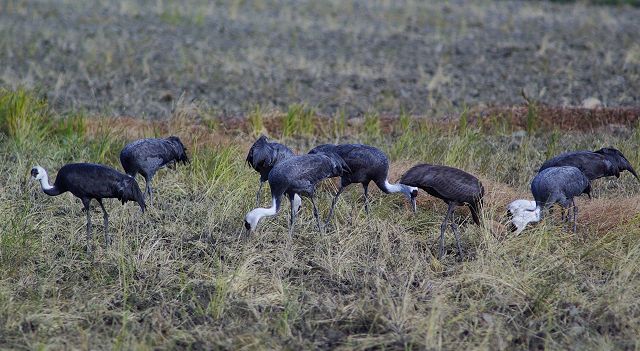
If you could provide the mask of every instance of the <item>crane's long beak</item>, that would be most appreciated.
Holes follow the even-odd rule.
[[[245,221],[244,228],[240,229],[238,233],[238,240],[242,239],[246,239],[249,238],[251,232],[249,224]]]
[[[414,214],[417,212],[417,196],[412,196],[411,201],[412,210]]]

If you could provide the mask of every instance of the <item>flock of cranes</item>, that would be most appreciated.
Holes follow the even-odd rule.
[[[319,232],[331,221],[338,198],[348,185],[358,183],[363,185],[365,212],[369,215],[368,185],[372,182],[384,193],[402,193],[410,203],[414,214],[417,210],[416,199],[419,188],[449,205],[440,229],[439,258],[444,255],[444,233],[449,226],[455,235],[459,257],[463,255],[459,231],[453,215],[456,206],[468,206],[474,223],[482,226],[482,209],[484,189],[478,178],[460,169],[441,165],[419,164],[408,170],[395,185],[388,180],[389,162],[387,156],[375,147],[360,144],[318,145],[307,154],[297,155],[285,145],[269,141],[262,135],[250,148],[246,161],[260,176],[260,183],[256,197],[256,208],[245,214],[244,225],[248,232],[255,230],[262,218],[278,214],[281,208],[282,197],[286,195],[291,204],[291,217],[289,223],[289,236],[292,236],[296,217],[302,202],[300,195],[310,199]],[[91,253],[92,233],[89,206],[92,199],[96,200],[103,211],[105,244],[109,245],[111,240],[108,234],[108,215],[102,200],[106,198],[118,198],[123,204],[129,201],[137,202],[142,212],[146,209],[145,196],[151,203],[152,193],[151,182],[157,171],[166,166],[171,167],[180,162],[188,164],[187,150],[178,137],[172,136],[165,139],[141,139],[126,145],[120,154],[120,160],[126,175],[108,166],[89,163],[68,164],[59,169],[54,184],[50,185],[47,172],[40,166],[32,167],[31,176],[40,182],[43,192],[52,197],[69,191],[80,199],[86,212],[87,251]],[[534,200],[515,200],[507,206],[513,230],[518,234],[530,223],[542,220],[544,213],[557,203],[563,208],[563,220],[569,221],[571,211],[574,233],[576,229],[577,207],[573,198],[584,193],[590,196],[592,179],[613,176],[619,177],[622,171],[629,171],[640,181],[637,174],[625,156],[618,149],[604,148],[596,151],[581,151],[565,153],[546,161],[532,181],[531,190]],[[321,221],[316,202],[316,185],[325,178],[340,177],[340,186],[334,197],[325,224]],[[271,206],[266,208],[259,207],[261,190],[265,181],[269,182],[271,194]],[[139,173],[144,177],[146,184],[145,194],[141,190],[134,177]]]
[[[544,162],[531,184],[531,191],[534,197],[534,201],[528,200],[516,200],[508,205],[508,212],[512,217],[511,221],[516,233],[520,233],[528,223],[541,221],[545,211],[555,204],[559,204],[563,210],[562,217],[566,222],[573,221],[573,231],[576,231],[577,206],[575,204],[574,197],[586,194],[591,198],[591,181],[600,178],[614,176],[618,178],[623,171],[629,171],[639,182],[640,179],[632,166],[625,156],[618,150],[614,148],[604,148],[594,151],[579,151],[563,153]],[[568,216],[570,210],[573,214],[572,219]]]

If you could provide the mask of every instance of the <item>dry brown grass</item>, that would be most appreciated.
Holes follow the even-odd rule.
[[[620,227],[624,227],[631,223],[638,223],[640,219],[640,196],[636,195],[623,198],[595,198],[589,201],[579,201],[578,223],[586,230],[601,235],[609,233]]]
[[[535,128],[542,131],[567,130],[584,132],[605,131],[610,128],[635,128],[640,123],[640,107],[601,107],[592,109],[580,107],[563,107],[535,104],[536,105],[513,106],[485,108],[471,112],[470,120],[477,125],[490,130],[498,123],[505,122],[514,127],[525,130],[529,127],[529,123],[533,123]]]

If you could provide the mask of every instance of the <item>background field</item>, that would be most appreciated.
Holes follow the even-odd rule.
[[[553,2],[466,1],[231,1],[227,2],[109,1],[97,5],[64,1],[0,1],[0,349],[336,349],[639,349],[640,326],[640,184],[630,175],[594,182],[594,199],[579,198],[578,233],[565,232],[554,217],[514,237],[505,231],[505,205],[514,199],[529,197],[529,183],[542,161],[561,151],[618,146],[636,168],[640,168],[640,108],[638,104],[640,61],[638,7]],[[470,224],[467,210],[458,210],[465,258],[457,262],[452,234],[446,236],[446,257],[437,261],[437,235],[447,207],[439,200],[420,194],[418,215],[412,215],[402,195],[384,195],[373,186],[371,217],[365,216],[360,188],[352,185],[339,201],[334,224],[323,234],[317,233],[308,201],[304,201],[293,239],[287,240],[288,205],[276,217],[263,220],[257,233],[242,239],[244,215],[253,208],[259,177],[244,162],[249,146],[262,132],[302,153],[323,142],[364,142],[381,148],[391,157],[391,182],[417,162],[448,164],[478,175],[486,190],[483,229]],[[124,144],[139,137],[179,135],[187,146],[192,164],[160,172],[154,181],[155,201],[143,215],[135,205],[106,201],[114,245],[105,247],[100,208],[92,208],[95,256],[86,256],[85,217],[79,201],[69,194],[48,198],[28,176],[36,163],[48,169],[52,180],[63,163],[98,162],[121,169],[117,157]],[[336,185],[329,179],[319,187],[319,209],[325,217]],[[593,109],[571,108],[590,96],[600,99],[608,108]]]
[[[96,2],[60,0],[44,1],[0,1],[0,84],[14,87],[20,84],[43,89],[57,111],[75,111],[82,109],[108,115],[168,117],[180,96],[206,104],[213,114],[245,114],[257,105],[285,110],[291,103],[308,103],[327,115],[341,109],[353,116],[369,111],[399,113],[401,108],[418,113],[442,114],[466,105],[522,103],[519,93],[522,88],[539,101],[557,105],[580,105],[582,100],[593,96],[609,106],[637,105],[640,88],[640,45],[636,36],[640,31],[640,8],[627,6],[593,6],[581,1],[562,4],[537,1],[416,1],[347,1],[235,0],[229,1],[115,0]]]

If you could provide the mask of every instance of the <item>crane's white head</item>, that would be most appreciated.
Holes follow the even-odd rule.
[[[38,166],[34,166],[31,170],[30,172],[32,179],[40,181],[41,180],[46,178],[47,176],[47,174],[43,167]]]
[[[245,217],[245,221],[244,225],[246,229],[246,230],[251,231],[255,230],[259,221],[262,217],[258,215],[257,210],[260,210],[260,207],[249,212]]]
[[[535,201],[530,200],[520,199],[512,202],[507,206],[508,214],[511,216],[510,221],[513,226],[513,230],[515,234],[518,234],[524,230],[528,223],[541,221],[541,209],[537,206]]]

